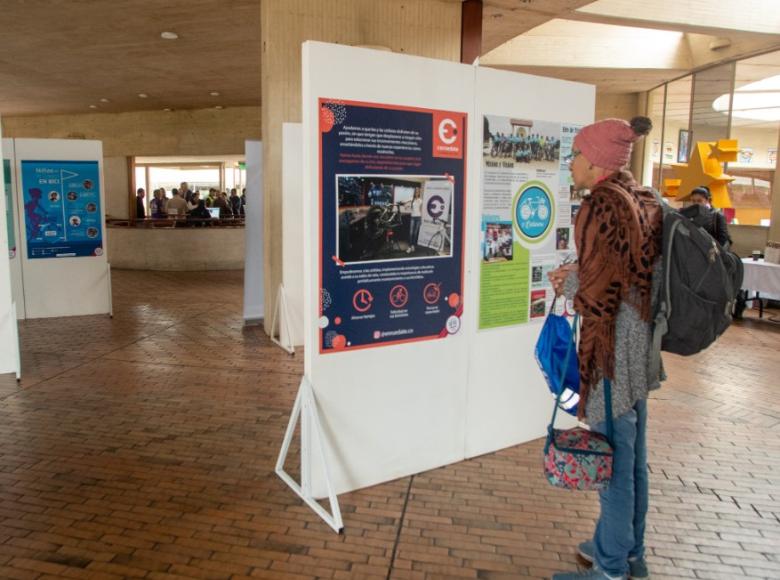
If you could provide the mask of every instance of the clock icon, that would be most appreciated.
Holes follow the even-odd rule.
[[[373,296],[369,290],[365,289],[360,289],[353,295],[353,305],[355,309],[359,312],[364,312],[368,311],[371,307],[373,302]]]

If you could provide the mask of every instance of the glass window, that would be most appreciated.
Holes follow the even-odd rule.
[[[688,163],[691,148],[690,141],[689,123],[691,106],[691,97],[693,81],[691,75],[679,80],[667,84],[662,151],[662,168],[660,172],[660,182],[662,190],[665,179],[669,179],[674,177],[673,165],[679,163]]]
[[[691,119],[692,139],[696,141],[715,141],[729,138],[729,120],[730,98],[734,77],[735,62],[713,67],[693,74],[693,91],[691,111],[692,115]],[[715,109],[716,100],[717,100],[720,110]]]
[[[738,141],[739,151],[736,162],[729,163],[727,174],[737,177],[729,187],[732,204],[735,209],[735,220],[742,225],[769,225],[771,212],[771,189],[777,162],[777,150],[780,137],[780,51],[737,62],[736,66],[735,85],[731,119],[731,138]],[[720,106],[716,100],[714,107]]]
[[[173,188],[179,189],[181,182],[187,182],[189,189],[202,191],[213,187],[220,190],[220,164],[205,164],[197,166],[179,165],[149,165],[149,182],[152,190],[162,187],[166,189],[166,197],[171,198]]]
[[[660,190],[660,185],[658,180],[661,160],[661,149],[664,120],[664,111],[666,87],[662,86],[649,92],[648,96],[647,111],[647,115],[651,120],[653,124],[652,130],[644,140],[643,184]]]
[[[135,166],[135,189],[142,188],[148,192],[148,189],[146,181],[146,171],[144,167]]]

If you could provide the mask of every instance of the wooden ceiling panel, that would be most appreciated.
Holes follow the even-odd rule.
[[[99,111],[111,112],[171,108],[200,108],[219,105],[230,106],[259,105],[261,96],[260,53],[260,7],[259,0],[94,0],[18,0],[3,3],[4,28],[0,44],[0,115],[78,112],[94,112],[88,105],[96,105]],[[171,41],[159,38],[162,31],[175,31],[180,39]],[[210,91],[219,91],[220,97],[209,96]],[[138,98],[138,93],[148,93],[148,99]],[[109,99],[109,103],[100,102],[101,98]]]
[[[586,83],[595,85],[600,93],[631,93],[644,91],[663,82],[668,79],[669,75],[678,76],[685,74],[686,70],[654,69],[617,70],[608,68],[588,68],[553,66],[496,66],[495,68]]]
[[[482,53],[485,54],[514,38],[554,18],[565,18],[573,14],[575,10],[591,3],[593,0],[483,0],[483,26]]]

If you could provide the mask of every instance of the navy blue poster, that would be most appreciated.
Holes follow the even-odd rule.
[[[431,339],[443,339],[460,331],[463,306],[465,169],[467,118],[466,113],[326,99],[319,99],[320,158],[320,354]]]
[[[36,161],[22,160],[22,182],[28,259],[98,256],[103,254],[100,196],[99,165],[97,161]]]

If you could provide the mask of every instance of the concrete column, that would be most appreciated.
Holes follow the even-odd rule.
[[[282,123],[301,121],[301,44],[308,39],[349,45],[382,46],[397,52],[459,62],[461,43],[461,7],[459,3],[441,0],[328,0],[263,0],[261,4],[262,70],[263,179],[265,203],[265,297],[275,297],[282,273],[282,203],[281,186],[282,150]],[[270,329],[271,316],[265,318],[265,331]],[[275,304],[267,304],[266,311],[270,313]]]
[[[462,4],[461,53],[461,63],[471,64],[481,55],[482,49],[482,26],[483,4],[482,0],[464,0]]]

